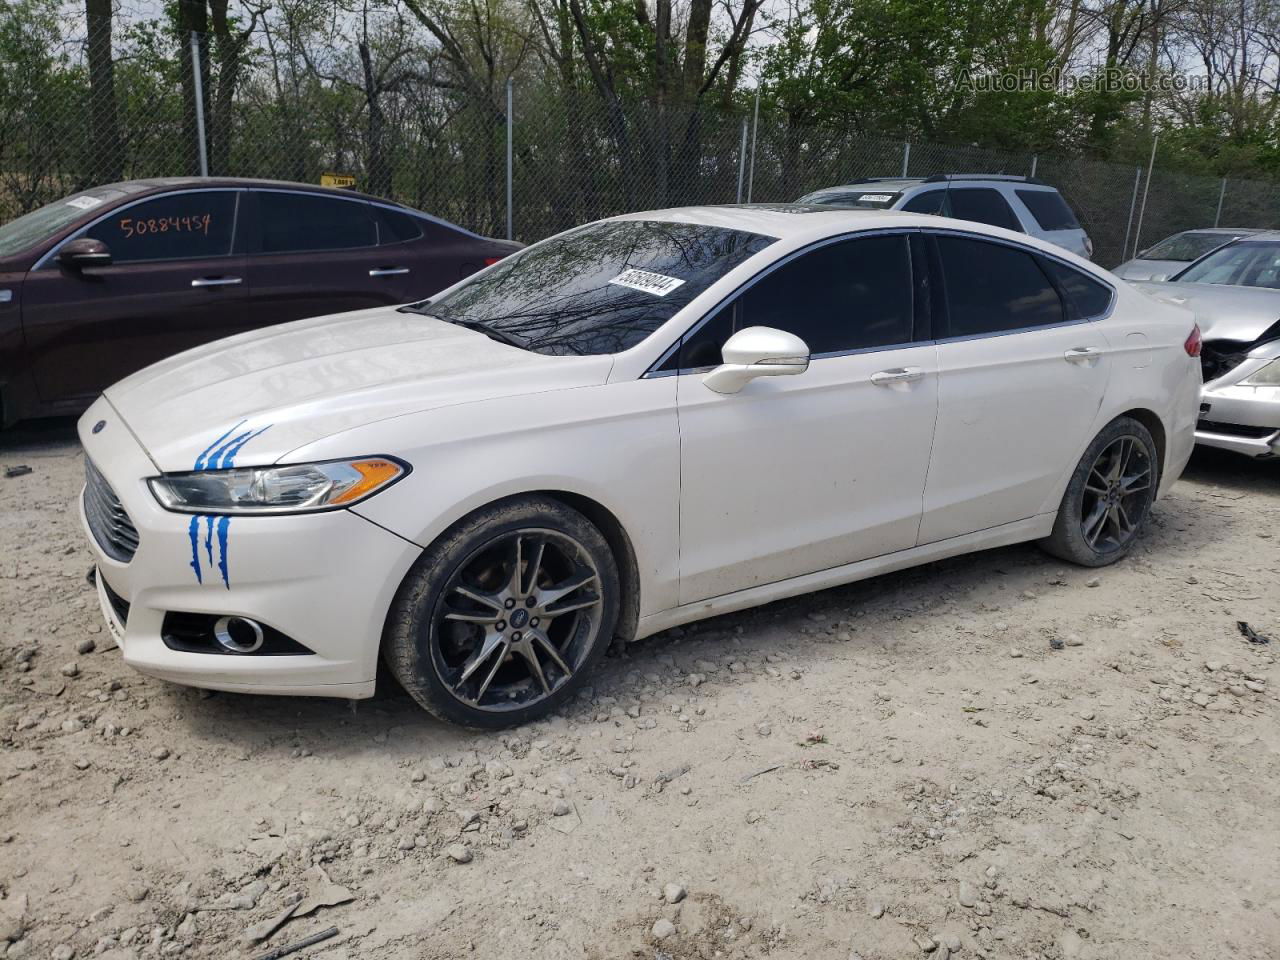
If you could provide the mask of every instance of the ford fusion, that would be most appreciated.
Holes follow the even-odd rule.
[[[1061,248],[995,227],[906,213],[779,206],[694,208],[635,214],[587,225],[536,244],[423,302],[305,320],[237,336],[169,358],[108,388],[79,422],[88,473],[82,501],[103,612],[128,664],[165,680],[222,690],[360,698],[371,696],[381,663],[427,711],[480,728],[525,722],[552,709],[575,690],[615,636],[627,641],[710,616],[966,552],[1029,540],[1087,567],[1111,563],[1129,552],[1154,500],[1179,476],[1192,448],[1200,384],[1199,335],[1190,312],[1152,299]]]

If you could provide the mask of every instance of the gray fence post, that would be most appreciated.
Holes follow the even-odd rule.
[[[746,155],[748,128],[748,120],[744,117],[742,121],[739,160],[739,167],[737,183],[736,203],[742,204],[746,164]]]
[[[760,89],[757,85],[754,108],[754,113],[752,130],[751,157],[747,183],[746,203],[751,203],[754,175],[758,137],[758,124],[760,100]]]
[[[1032,155],[1029,178],[1034,179],[1036,175],[1038,163],[1038,155]]]
[[[202,70],[199,39],[197,32],[192,31],[190,35],[190,45],[192,62],[200,173],[203,178],[209,176],[204,112]]]
[[[1220,194],[1215,215],[1214,228],[1218,227],[1220,223],[1227,182],[1227,178],[1223,176],[1221,183]]]
[[[1137,201],[1138,192],[1141,180],[1142,172],[1141,166],[1135,168],[1135,179],[1131,199],[1131,203],[1126,228],[1126,232],[1121,254],[1121,263],[1128,258],[1128,253],[1129,243]]]
[[[512,80],[509,76],[506,85],[506,239],[514,240],[513,221],[513,103]]]
[[[902,169],[901,176],[905,179],[908,175],[911,147],[910,142],[904,142],[903,149]]]
[[[1142,202],[1140,207],[1134,241],[1134,253],[1136,257],[1140,244],[1141,233],[1153,171],[1159,136],[1157,133],[1153,139],[1152,148],[1148,166],[1146,182],[1144,186]]]

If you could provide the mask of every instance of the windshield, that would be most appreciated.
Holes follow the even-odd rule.
[[[773,242],[775,238],[719,227],[686,223],[632,220],[594,223],[530,247],[510,257],[435,302],[418,303],[404,309],[491,331],[497,338],[537,352],[556,355],[613,354],[635,346],[724,274]]]
[[[1229,242],[1233,237],[1227,234],[1188,232],[1169,237],[1146,250],[1140,255],[1140,259],[1190,262],[1199,258],[1217,247]]]
[[[39,208],[0,226],[0,257],[18,253],[49,238],[88,212],[102,206],[106,202],[125,195],[125,191],[118,188],[98,188],[68,197]]]
[[[1213,252],[1178,275],[1175,279],[1182,282],[1208,283],[1280,289],[1280,242],[1238,241]]]
[[[865,190],[833,191],[826,190],[808,194],[795,202],[802,204],[813,204],[871,209],[888,209],[900,194],[892,191],[878,190]]]

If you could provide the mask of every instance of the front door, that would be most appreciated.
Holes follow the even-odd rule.
[[[1111,347],[1099,326],[1085,317],[1104,311],[1112,298],[1099,282],[1068,266],[1013,245],[959,234],[939,234],[935,246],[942,273],[945,328],[939,331],[939,413],[920,534],[921,543],[933,542],[1056,511],[1066,478],[1095,430],[1111,367]]]
[[[249,293],[244,257],[231,255],[239,192],[228,188],[179,192],[142,201],[115,211],[78,234],[103,241],[113,256],[111,265],[74,270],[61,266],[53,256],[26,276],[22,293],[22,320],[31,370],[42,402],[75,408],[118,380],[160,359],[245,329],[244,307]]]
[[[802,253],[758,280],[685,338],[680,350],[677,391],[681,452],[681,603],[693,602],[913,547],[916,542],[937,403],[935,346],[913,343],[916,310],[909,234],[891,233],[837,241]],[[733,332],[749,326],[772,326],[798,335],[810,346],[811,366],[801,375],[755,379],[736,394],[721,395],[701,383],[707,368],[719,362],[719,349]]]

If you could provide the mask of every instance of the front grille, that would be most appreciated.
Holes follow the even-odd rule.
[[[1210,433],[1253,439],[1265,439],[1278,431],[1278,427],[1261,427],[1240,425],[1202,419],[1197,422],[1197,430]]]
[[[123,563],[131,561],[139,545],[139,535],[123,506],[105,479],[90,460],[86,458],[86,481],[84,493],[84,507],[88,524],[98,545],[111,558]]]
[[[115,592],[99,573],[99,579],[107,596],[108,602],[121,625],[127,627],[128,618],[131,605],[130,602]]]

